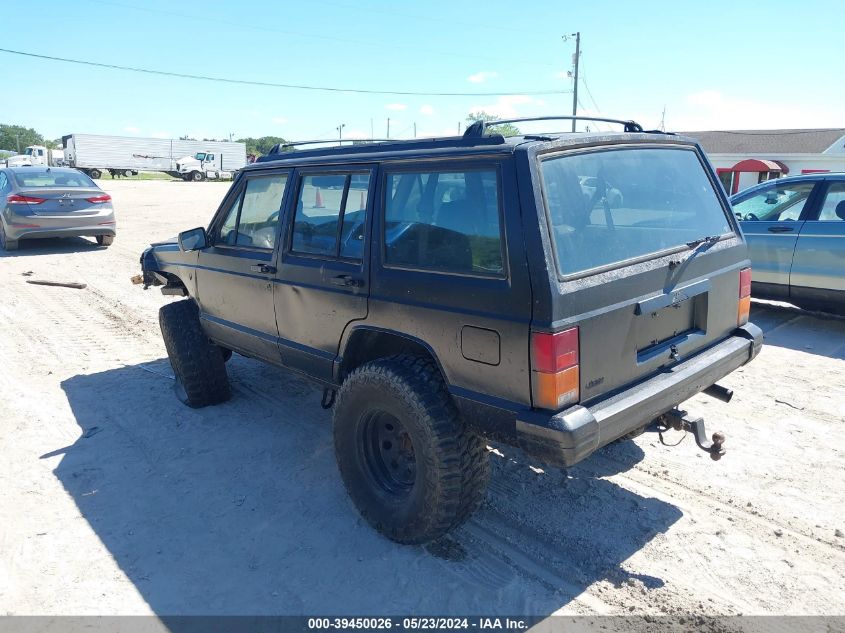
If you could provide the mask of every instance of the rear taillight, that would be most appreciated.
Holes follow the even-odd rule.
[[[111,200],[111,196],[107,194],[102,194],[104,195],[88,198],[86,199],[88,202],[96,204],[110,202]]]
[[[737,322],[738,326],[746,324],[749,320],[751,292],[751,268],[745,268],[740,271],[739,276],[739,296]]]
[[[578,401],[580,396],[579,381],[579,329],[575,327],[554,334],[534,332],[531,336],[532,389],[533,405],[538,408],[556,410]]]
[[[6,200],[8,204],[39,204],[44,203],[46,199],[37,197],[20,195],[16,194],[13,194],[8,196]]]

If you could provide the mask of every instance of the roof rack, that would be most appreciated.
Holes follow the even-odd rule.
[[[632,120],[626,120],[598,117],[565,115],[557,116],[529,117],[489,121],[479,120],[467,127],[463,135],[465,138],[472,137],[483,136],[486,128],[497,125],[524,122],[553,120],[590,121],[612,123],[619,124],[624,126],[624,131],[630,133],[640,133],[644,132],[642,126]]]
[[[394,141],[401,139],[384,139],[380,138],[364,139],[356,139],[348,138],[346,139],[331,139],[315,140],[295,141],[276,144],[271,149],[269,154],[273,154],[280,153],[284,148],[295,147],[305,145],[313,145],[327,143],[336,143],[340,145],[345,142],[351,143],[352,145]]]

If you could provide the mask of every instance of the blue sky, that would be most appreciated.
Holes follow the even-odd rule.
[[[535,116],[570,113],[572,80],[568,78],[575,43],[560,36],[582,31],[580,112],[635,119],[649,128],[659,126],[664,108],[667,130],[845,126],[845,83],[839,80],[845,47],[841,34],[841,2],[694,2],[679,1],[591,2],[551,1],[419,2],[344,0],[217,2],[213,0],[43,0],[37,3],[2,1],[2,48],[128,66],[257,81],[398,91],[514,93],[509,96],[437,97],[345,94],[226,84],[95,68],[0,53],[0,122],[33,127],[51,139],[69,133],[213,137],[278,135],[291,139],[335,137],[337,125],[345,124],[344,137],[375,135],[384,136],[389,116],[392,137],[411,137],[416,122],[418,136],[455,133],[469,111],[482,109],[504,116]]]

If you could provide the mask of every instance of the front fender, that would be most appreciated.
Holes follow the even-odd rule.
[[[167,290],[177,286],[183,286],[187,295],[195,296],[196,286],[196,269],[198,252],[182,252],[175,240],[156,243],[144,250],[140,258],[144,288],[147,288],[152,285],[165,287],[161,290],[165,294],[175,294]]]

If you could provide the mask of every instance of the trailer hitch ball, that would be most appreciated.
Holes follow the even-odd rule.
[[[708,441],[704,420],[700,417],[692,419],[688,418],[686,411],[675,409],[658,418],[658,430],[661,442],[665,444],[662,433],[671,429],[692,433],[697,445],[703,450],[709,454],[712,460],[717,461],[725,454],[724,443],[726,438],[723,433],[717,432],[712,435],[712,441]]]

